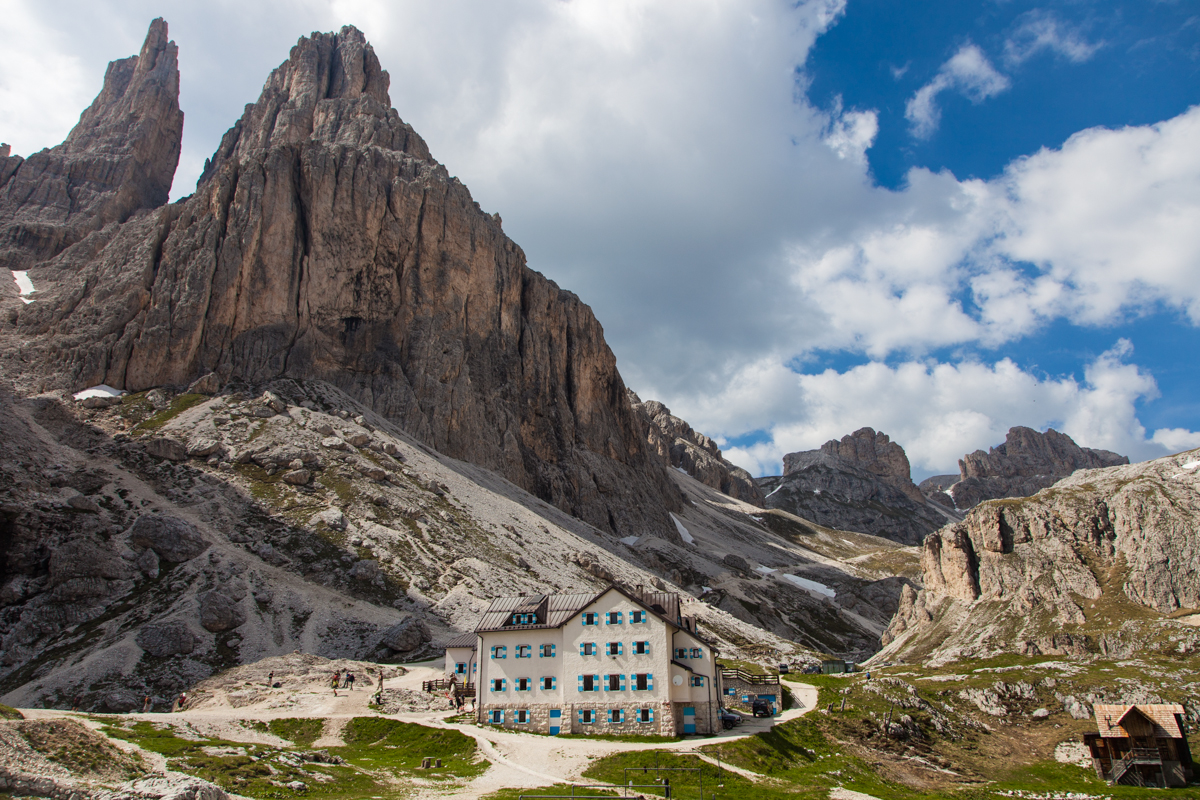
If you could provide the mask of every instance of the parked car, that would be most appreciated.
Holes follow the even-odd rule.
[[[723,728],[728,730],[742,723],[742,716],[727,709],[722,709],[720,713],[720,718]]]
[[[789,674],[791,670],[789,664],[785,663],[780,663],[778,670],[780,674]]]
[[[754,717],[771,717],[772,715],[771,705],[766,699],[755,699],[752,704],[752,710]]]

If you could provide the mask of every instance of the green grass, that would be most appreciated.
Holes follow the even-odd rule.
[[[265,728],[304,747],[278,747],[211,738],[183,739],[166,723],[116,721],[105,717],[104,732],[166,757],[170,767],[218,784],[227,791],[254,798],[274,800],[304,796],[324,800],[358,800],[365,797],[392,799],[406,796],[414,780],[454,784],[482,773],[489,764],[477,758],[475,741],[460,733],[378,718],[358,718],[348,721],[343,734],[347,746],[328,748],[328,752],[345,760],[341,765],[305,761],[308,748],[323,729],[324,720],[295,718],[271,721]],[[423,757],[442,758],[444,768],[425,771],[418,769]],[[304,790],[291,790],[286,784],[299,780],[306,785]]]
[[[575,734],[559,734],[554,738],[571,739],[584,739],[615,742],[640,743],[666,743],[679,741],[678,737],[662,735],[616,734],[589,735]]]
[[[211,399],[207,396],[199,394],[182,394],[172,399],[169,406],[137,424],[131,432],[136,435],[141,434],[148,434],[159,430],[178,415],[194,406]]]
[[[593,796],[610,797],[621,797],[618,791],[599,788],[593,789],[586,789],[568,784],[555,784],[548,786],[533,788],[505,789],[482,796],[479,800],[519,800],[523,797],[531,798],[561,795],[570,795],[573,790],[577,797],[589,797]]]
[[[0,719],[11,720],[20,720],[25,718],[22,713],[17,710],[8,706],[0,704]]]
[[[324,727],[324,720],[307,718],[283,718],[270,720],[266,726],[270,733],[292,742],[297,746],[305,748],[309,747],[322,735]]]

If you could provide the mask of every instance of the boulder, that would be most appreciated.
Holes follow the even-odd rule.
[[[195,527],[190,523],[175,516],[152,514],[144,514],[135,521],[130,531],[130,544],[135,547],[150,548],[163,560],[174,563],[185,562],[201,554],[208,548],[209,544]]]
[[[430,634],[423,622],[414,616],[410,616],[386,630],[381,637],[382,644],[395,651],[403,653],[415,650],[424,644],[430,641]]]
[[[187,449],[188,456],[193,457],[204,458],[217,453],[222,450],[222,445],[220,441],[210,438],[199,438],[191,443]]]
[[[160,573],[160,561],[158,556],[153,549],[147,548],[142,553],[137,559],[135,563],[139,570],[148,578],[152,579],[157,578]]]
[[[267,390],[260,399],[261,403],[277,413],[282,413],[286,411],[287,406],[280,396]]]
[[[135,710],[141,706],[141,700],[138,695],[131,691],[124,689],[112,689],[105,692],[100,699],[101,704],[105,710],[115,713],[123,713]]]
[[[375,579],[380,573],[379,565],[377,561],[369,559],[364,559],[356,562],[348,573],[350,577],[356,580],[364,582],[369,582]]]
[[[387,479],[387,472],[383,469],[369,462],[362,462],[355,464],[355,469],[362,474],[372,480],[379,481],[383,481]]]
[[[338,450],[348,450],[349,446],[345,440],[335,436],[325,438],[321,440],[321,445],[326,448]]]
[[[83,495],[75,495],[67,499],[67,503],[73,509],[87,513],[100,513],[100,506],[94,501],[88,497]]]
[[[162,437],[149,440],[146,445],[147,453],[156,458],[175,461],[185,461],[188,457],[187,449],[184,444],[174,439]]]
[[[349,435],[345,437],[346,441],[351,445],[358,447],[365,447],[370,443],[371,439],[368,433],[358,432]]]
[[[314,515],[310,519],[310,525],[316,526],[321,523],[334,530],[345,530],[347,526],[347,521],[345,516],[341,510],[336,508],[328,508]]]
[[[140,628],[135,638],[136,644],[149,654],[156,657],[167,657],[179,654],[189,654],[194,650],[197,639],[183,620],[164,621],[148,623]]]
[[[199,596],[201,625],[210,632],[221,632],[234,629],[245,623],[246,617],[238,601],[234,600],[226,590],[216,589],[204,593]]]
[[[312,473],[306,469],[294,469],[287,472],[282,476],[282,480],[288,484],[297,485],[306,485],[311,481]]]
[[[751,572],[751,565],[742,557],[732,553],[723,556],[722,563],[732,569],[742,572]]]
[[[208,395],[215,395],[220,391],[221,385],[220,379],[215,373],[209,372],[192,383],[187,389],[188,393]]]

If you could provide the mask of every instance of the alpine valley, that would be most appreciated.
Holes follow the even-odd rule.
[[[0,294],[0,702],[21,710],[0,726],[0,796],[73,798],[509,797],[571,783],[620,787],[627,767],[696,766],[746,796],[848,798],[1152,796],[1153,790],[1105,786],[1080,748],[1097,703],[1182,703],[1187,726],[1200,723],[1200,450],[1138,464],[1056,432],[1013,427],[1003,445],[963,456],[959,474],[914,483],[903,446],[869,427],[783,459],[783,475],[757,478],[728,461],[715,441],[626,385],[589,305],[527,265],[524,253],[391,105],[389,76],[362,33],[351,27],[301,38],[221,141],[190,196],[168,203],[183,137],[178,50],[158,18],[137,55],[110,63],[100,92],[63,143],[24,158],[0,147],[0,272],[18,279]],[[496,735],[433,704],[418,677],[501,596],[598,592],[611,585],[675,593],[725,667],[777,682],[784,663],[785,720],[752,736],[618,745],[564,737],[559,766],[525,764],[520,751],[551,747],[531,734]],[[333,669],[400,683],[351,714],[322,705]],[[168,707],[184,691],[198,697],[196,711],[172,716],[137,712]],[[834,659],[861,664],[849,675],[802,674]],[[448,772],[418,771],[423,756],[447,760]]]

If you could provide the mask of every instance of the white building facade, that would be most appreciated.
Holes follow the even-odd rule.
[[[479,723],[548,733],[601,734],[628,733],[667,735],[708,734],[719,729],[718,709],[721,693],[715,648],[698,635],[694,619],[681,615],[678,594],[611,587],[597,594],[547,595],[494,599],[476,630],[476,712]]]

